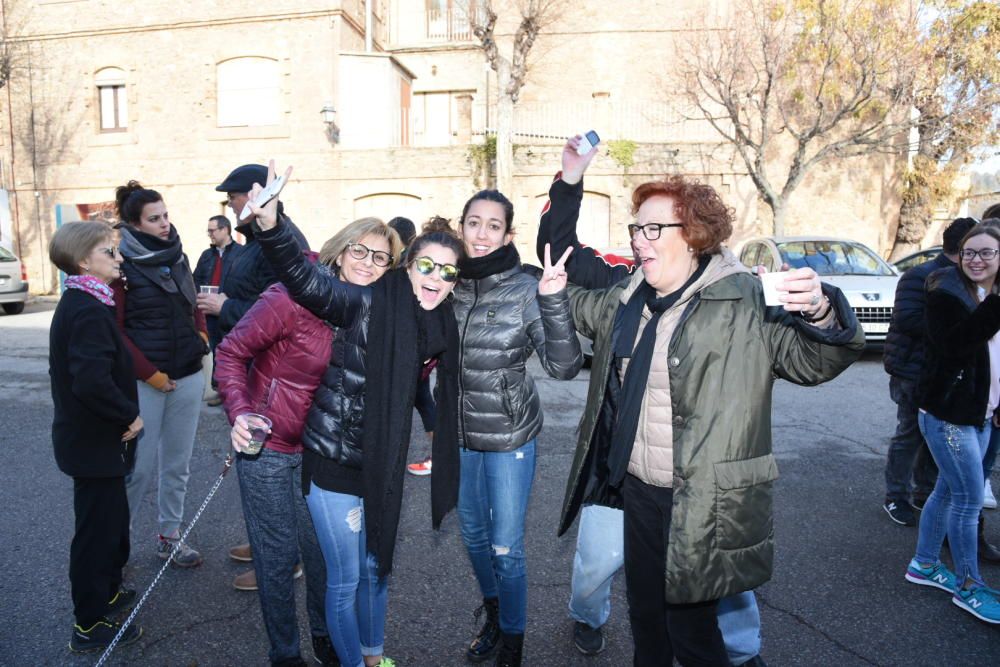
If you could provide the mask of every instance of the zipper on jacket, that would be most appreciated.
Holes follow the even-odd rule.
[[[465,343],[471,317],[475,307],[478,302],[478,281],[474,281],[474,300],[466,316],[460,341],[460,351],[458,375],[459,385],[459,407],[460,429],[462,437],[463,449],[468,449],[466,437],[465,418],[463,406],[464,404],[464,359]]]

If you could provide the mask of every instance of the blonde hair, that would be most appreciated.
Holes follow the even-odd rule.
[[[319,261],[337,271],[336,261],[351,243],[359,242],[363,238],[370,235],[387,238],[389,246],[389,252],[392,259],[388,269],[394,268],[398,265],[403,248],[402,242],[396,232],[380,219],[372,217],[366,217],[351,222],[324,243],[319,253]]]
[[[108,223],[95,221],[80,221],[65,224],[59,227],[49,242],[48,249],[50,261],[62,271],[68,275],[77,275],[81,273],[80,265],[91,253],[97,245],[114,238],[114,230]]]

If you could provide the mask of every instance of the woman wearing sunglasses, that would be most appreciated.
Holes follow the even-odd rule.
[[[154,477],[158,477],[159,536],[156,550],[159,557],[181,567],[196,567],[203,561],[197,551],[179,540],[192,453],[204,389],[202,358],[208,352],[206,323],[202,312],[196,308],[196,291],[192,274],[176,228],[170,223],[167,208],[160,194],[131,180],[115,192],[120,221],[121,279],[112,283],[118,321],[131,352],[137,380],[140,411],[146,429],[136,455],[135,467],[127,480],[128,498],[133,520]]]
[[[348,551],[324,552],[328,565],[327,623],[342,664],[357,667],[379,664],[382,648],[386,577],[391,570],[416,388],[422,363],[437,357],[438,413],[432,450],[436,468],[432,480],[432,525],[437,528],[458,497],[457,397],[459,370],[459,343],[455,315],[447,298],[454,288],[463,246],[450,230],[429,228],[410,245],[406,268],[391,271],[367,288],[351,285],[324,274],[303,258],[290,231],[276,220],[276,198],[262,207],[253,204],[264,254],[295,300],[341,330],[353,346],[344,362],[344,377],[365,385],[363,395],[341,397],[341,419],[316,426],[332,436],[328,448],[315,470],[306,469],[305,493],[319,533],[325,524],[354,534],[358,550],[352,554],[368,578],[357,587],[359,606],[371,610],[372,638],[362,638],[361,647],[344,639],[357,636],[357,622],[351,602],[330,583],[344,578],[343,586],[350,590],[351,582],[337,570],[350,571],[335,559],[353,557]],[[559,265],[546,267],[541,290],[560,291],[565,285],[565,273]],[[242,450],[250,435],[238,422],[234,427],[233,447]],[[329,492],[352,497],[334,505],[317,501],[322,493]],[[256,184],[250,198],[253,203],[261,190]],[[273,161],[268,172],[273,181]]]
[[[267,290],[217,348],[217,381],[230,422],[248,430],[247,414],[256,413],[272,421],[271,433],[257,456],[238,455],[236,464],[248,537],[255,564],[255,578],[265,625],[271,645],[269,659],[273,665],[301,660],[293,581],[294,569],[300,556],[306,573],[307,601],[314,656],[323,665],[338,665],[327,629],[324,600],[344,605],[355,614],[354,591],[331,577],[329,597],[322,549],[332,555],[329,562],[342,563],[341,552],[349,552],[357,562],[358,536],[345,529],[344,517],[326,524],[339,506],[357,501],[356,495],[338,493],[336,482],[328,482],[322,474],[313,478],[312,497],[318,533],[303,495],[302,470],[326,470],[321,459],[331,451],[336,431],[329,425],[360,419],[360,405],[353,414],[343,414],[343,407],[360,398],[364,379],[349,375],[345,361],[356,354],[356,332],[349,329],[332,330],[330,326],[293,300],[284,285],[276,284]],[[394,231],[377,218],[365,218],[352,222],[324,244],[315,267],[325,275],[361,287],[372,283],[397,264],[403,245]],[[359,648],[379,645],[363,622],[371,616],[363,612],[351,621],[362,633],[345,642]],[[356,590],[358,579],[370,579],[354,562],[349,578]],[[338,567],[335,574],[342,577],[347,570]]]
[[[461,481],[458,510],[463,538],[483,599],[477,618],[485,611],[486,619],[466,651],[468,659],[477,662],[488,660],[499,648],[496,665],[520,665],[527,612],[525,517],[535,469],[536,438],[543,424],[540,397],[525,364],[533,351],[538,353],[542,367],[555,379],[572,379],[582,367],[582,354],[573,326],[566,290],[554,290],[545,278],[540,282],[523,271],[513,241],[513,204],[499,191],[485,189],[464,204],[460,229],[467,256],[458,263],[463,277],[455,291],[455,312],[461,337],[461,376],[459,386],[459,439],[461,447]],[[561,271],[569,252],[555,265]]]
[[[1000,230],[981,224],[971,229],[962,241],[959,266],[942,269],[928,276],[926,287],[926,353],[920,385],[921,399],[917,422],[939,469],[938,481],[921,512],[916,552],[904,575],[909,582],[945,590],[959,608],[988,623],[1000,624],[1000,594],[986,585],[979,571],[977,552],[977,525],[984,498],[983,460],[1000,404],[1000,298],[997,294],[997,276],[1000,265]],[[948,538],[954,572],[939,560],[945,534]]]

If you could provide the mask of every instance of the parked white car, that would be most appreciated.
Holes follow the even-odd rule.
[[[785,263],[791,268],[808,267],[814,269],[824,281],[841,289],[858,318],[869,344],[880,345],[884,343],[891,319],[896,287],[900,276],[897,270],[864,244],[846,239],[800,236],[796,237],[766,237],[746,241],[739,253],[740,261],[749,268],[761,264],[769,271],[779,271]]]
[[[28,294],[28,283],[26,271],[23,263],[13,254],[0,246],[0,304],[7,315],[20,314],[24,309]]]

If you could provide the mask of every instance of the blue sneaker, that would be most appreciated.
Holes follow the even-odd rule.
[[[956,590],[957,584],[956,576],[942,564],[938,563],[928,568],[921,567],[917,560],[913,558],[910,562],[905,575],[906,580],[916,584],[935,587],[950,593],[952,593]]]
[[[966,590],[955,590],[951,601],[957,606],[983,621],[993,624],[1000,624],[1000,600],[998,600],[998,592],[985,586],[981,586]]]

